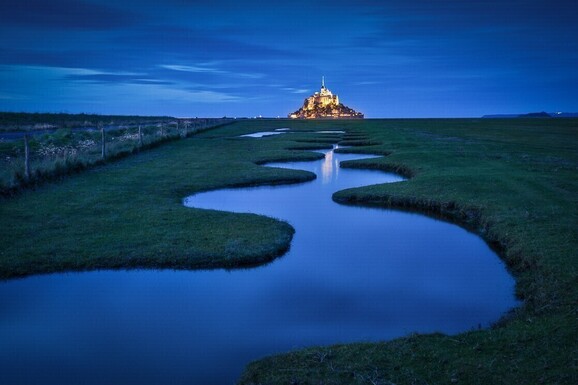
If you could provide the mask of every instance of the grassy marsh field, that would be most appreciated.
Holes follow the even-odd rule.
[[[578,384],[578,262],[578,120],[528,119],[502,120],[480,119],[424,120],[372,120],[358,123],[348,122],[334,124],[349,133],[350,144],[369,145],[345,151],[387,154],[384,158],[358,161],[341,166],[394,170],[411,177],[407,182],[372,186],[341,191],[334,195],[334,200],[346,204],[376,205],[420,212],[453,221],[476,232],[497,249],[517,281],[516,294],[525,301],[522,307],[507,315],[490,330],[474,331],[454,336],[434,335],[415,335],[383,343],[366,343],[310,348],[263,359],[249,365],[241,380],[242,384],[440,384],[454,383],[475,384]]]
[[[223,187],[297,182],[315,178],[311,173],[260,167],[257,163],[288,159],[318,159],[321,154],[285,149],[286,147],[309,148],[312,144],[269,140],[265,142],[247,138],[230,138],[249,131],[251,126],[228,129],[215,135],[209,134],[167,143],[162,146],[114,162],[89,169],[80,174],[69,176],[61,182],[45,183],[33,190],[25,190],[13,198],[2,198],[0,214],[3,219],[0,230],[0,279],[41,273],[109,268],[230,268],[263,263],[284,253],[289,246],[294,231],[287,223],[254,215],[226,214],[187,208],[182,205],[182,198],[196,192]]]
[[[242,121],[176,141],[45,184],[0,201],[0,278],[7,279],[42,273],[118,268],[232,268],[266,263],[288,249],[294,229],[283,221],[247,214],[234,214],[185,208],[181,200],[192,193],[224,187],[299,182],[315,177],[307,172],[259,167],[263,162],[320,158],[320,154],[306,151],[340,140],[342,145],[353,145],[345,151],[388,155],[384,157],[346,163],[341,166],[393,170],[412,178],[405,182],[352,189],[335,193],[334,200],[344,204],[374,205],[416,211],[453,221],[476,232],[497,249],[517,280],[517,294],[525,304],[489,330],[478,330],[454,336],[414,335],[388,342],[315,347],[266,358],[250,364],[240,380],[242,384],[441,384],[452,383],[477,384],[578,384],[578,284],[577,263],[578,237],[578,119],[422,119],[392,120],[318,121],[254,120]],[[285,127],[301,133],[258,139],[235,137],[242,134]],[[341,136],[311,133],[325,128],[347,131]]]

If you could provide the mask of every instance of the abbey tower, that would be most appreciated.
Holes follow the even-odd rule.
[[[322,82],[320,91],[305,99],[303,106],[300,109],[293,113],[289,114],[288,118],[299,119],[341,119],[364,118],[363,114],[343,105],[339,101],[339,97],[326,88],[324,77],[322,77]]]

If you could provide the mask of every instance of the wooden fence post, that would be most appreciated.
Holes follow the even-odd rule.
[[[140,149],[143,145],[142,130],[141,125],[139,125],[138,130],[139,146]]]
[[[30,161],[29,140],[27,132],[24,136],[24,148],[25,156],[24,175],[26,180],[30,180]]]
[[[106,158],[106,141],[104,125],[101,125],[101,156],[103,160]]]

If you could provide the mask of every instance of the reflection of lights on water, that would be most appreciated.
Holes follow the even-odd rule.
[[[338,161],[334,158],[333,154],[334,154],[333,150],[325,154],[325,158],[322,164],[321,168],[322,184],[326,184],[330,183],[333,178],[337,179],[339,168]]]

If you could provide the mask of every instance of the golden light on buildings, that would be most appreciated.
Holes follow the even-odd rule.
[[[322,77],[322,83],[320,91],[316,92],[311,96],[305,99],[303,106],[295,112],[289,114],[288,117],[294,119],[341,119],[345,118],[349,119],[356,118],[364,118],[363,114],[352,109],[340,103],[338,95],[333,94],[325,85],[324,77]]]

